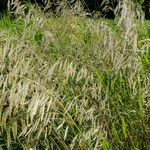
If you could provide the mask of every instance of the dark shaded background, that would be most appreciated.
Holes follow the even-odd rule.
[[[104,0],[105,1],[103,4],[103,0],[84,0],[80,0],[82,3],[85,10],[86,11],[90,13],[97,12],[99,12],[100,13],[102,17],[110,19],[114,19],[115,17],[114,10],[116,7],[119,1],[120,0]],[[150,0],[145,0],[144,3],[140,3],[140,0],[133,0],[141,5],[142,5],[142,9],[144,10],[145,14],[145,19],[150,19]],[[45,7],[46,5],[46,4],[45,0],[20,0],[20,2],[24,3],[28,2],[33,3],[37,3],[41,8],[41,9]],[[61,0],[51,0],[51,3],[48,10],[55,11],[57,7],[58,7]],[[0,0],[0,12],[6,12],[7,10],[7,4],[8,0]],[[68,5],[74,5],[74,3],[78,0],[67,0]],[[12,11],[14,11],[13,9]]]

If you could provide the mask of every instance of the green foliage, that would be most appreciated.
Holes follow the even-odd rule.
[[[144,0],[135,0],[141,5],[145,4],[144,3]]]
[[[122,31],[117,22],[103,19],[98,20],[85,17],[84,13],[77,16],[69,10],[62,10],[63,14],[59,17],[48,17],[37,10],[31,7],[27,16],[19,16],[13,20],[9,16],[4,16],[0,21],[0,119],[0,149],[7,149],[61,149],[65,150],[72,149],[92,150],[97,149],[107,150],[136,149],[149,149],[149,84],[150,59],[149,46],[149,31],[147,30],[149,26],[149,21],[142,24],[135,20],[130,20],[133,24],[132,28],[128,27],[127,32]],[[148,52],[142,49],[148,46]],[[133,26],[136,31],[132,34]],[[134,50],[136,44],[138,51]]]

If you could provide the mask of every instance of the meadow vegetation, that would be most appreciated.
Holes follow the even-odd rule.
[[[122,15],[114,20],[101,19],[86,17],[85,13],[81,11],[77,15],[71,10],[65,9],[61,10],[61,15],[56,17],[50,14],[44,14],[37,8],[30,6],[29,11],[25,16],[22,12],[14,19],[6,15],[0,18],[0,149],[21,150],[37,149],[66,150],[146,150],[150,149],[150,114],[150,51],[150,21],[144,21],[136,19],[134,12],[128,10]]]

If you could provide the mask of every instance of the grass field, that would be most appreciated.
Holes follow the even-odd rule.
[[[47,150],[117,150],[150,150],[150,43],[150,21],[146,21],[142,22],[134,19],[129,15],[124,22],[123,18],[112,21],[103,19],[89,18],[82,13],[79,15],[74,15],[72,11],[64,10],[61,16],[57,17],[45,15],[38,10],[31,7],[25,16],[21,15],[12,20],[9,16],[1,17],[0,22],[0,149],[21,150],[21,149],[28,150]],[[124,24],[118,23],[121,19]]]

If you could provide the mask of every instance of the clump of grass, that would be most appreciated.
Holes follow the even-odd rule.
[[[52,16],[48,19],[45,15],[31,7],[26,16],[18,16],[15,20],[11,20],[8,16],[0,20],[0,101],[0,145],[1,149],[81,149],[102,149],[106,150],[111,149],[149,149],[149,94],[150,81],[149,74],[149,53],[143,53],[140,51],[146,42],[141,42],[138,36],[136,40],[139,51],[135,53],[133,42],[127,44],[125,33],[116,25],[116,31],[110,26],[111,22],[102,19],[96,20],[88,18],[83,15],[75,15],[68,10],[65,10],[60,17],[56,17]],[[132,36],[127,39],[131,40]],[[138,29],[135,34],[138,34]]]

